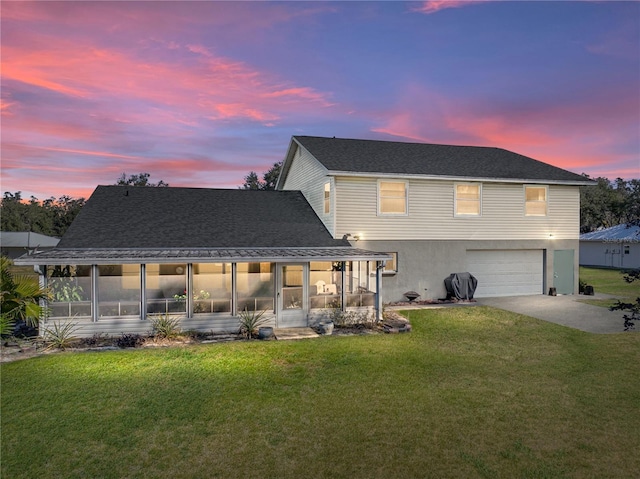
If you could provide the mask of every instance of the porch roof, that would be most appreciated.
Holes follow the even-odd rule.
[[[20,265],[97,264],[177,263],[250,262],[286,262],[329,261],[383,261],[393,259],[390,254],[349,247],[328,247],[324,248],[175,248],[153,249],[59,249],[37,252],[23,256],[15,260],[15,264]]]

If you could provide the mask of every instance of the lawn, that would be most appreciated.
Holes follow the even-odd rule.
[[[603,293],[612,295],[621,300],[629,302],[634,302],[637,297],[640,296],[640,283],[637,281],[630,283],[625,282],[623,278],[623,273],[621,270],[604,268],[586,267],[581,266],[579,270],[579,276],[581,281],[593,286],[596,293]],[[613,306],[617,301],[614,299],[586,299],[590,297],[586,297],[583,301],[587,303],[605,307]]]
[[[237,342],[162,349],[55,354],[1,365],[2,449],[0,476],[8,478],[369,478],[456,477],[511,478],[621,478],[637,476],[640,458],[635,447],[640,443],[640,334],[593,335],[484,306],[410,311],[413,332],[401,335],[335,336],[303,341]]]

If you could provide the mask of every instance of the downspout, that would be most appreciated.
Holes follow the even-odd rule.
[[[98,300],[99,302],[98,293],[98,266],[94,264],[95,265],[91,265],[91,318],[93,322],[98,322]]]
[[[232,268],[231,270],[232,280],[231,278],[232,287],[231,316],[237,316],[237,263],[234,262],[230,264]]]
[[[140,297],[140,320],[146,320],[146,301],[147,297],[146,292],[146,264],[140,264],[140,284],[141,288]]]
[[[382,272],[385,266],[386,261],[377,261],[376,272],[376,319],[379,321],[383,319],[382,314],[382,308],[383,310],[382,301]]]
[[[187,263],[187,271],[186,269],[187,276],[187,280],[186,289],[187,293],[186,304],[186,315],[188,319],[193,317],[193,272],[193,263]]]
[[[339,264],[341,264],[341,280],[342,284],[341,297],[341,311],[345,311],[346,309],[346,286],[347,288],[346,279],[346,263],[347,262],[343,261]]]
[[[48,300],[41,298],[39,301],[39,305],[44,308],[45,314],[39,318],[38,325],[38,336],[44,336],[44,325],[48,315]],[[47,265],[41,265],[39,266],[34,266],[34,271],[38,273],[39,277],[39,285],[42,290],[48,287],[47,274]]]

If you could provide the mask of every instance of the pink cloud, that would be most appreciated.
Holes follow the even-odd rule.
[[[199,55],[190,61],[182,60],[177,64],[168,60],[142,61],[135,56],[136,52],[125,52],[89,44],[79,44],[66,40],[52,39],[41,50],[35,51],[9,45],[3,47],[3,78],[9,80],[38,87],[68,96],[90,99],[110,95],[122,102],[128,98],[189,111],[192,115],[206,117],[219,119],[240,117],[253,121],[274,121],[287,112],[305,110],[311,101],[321,107],[331,106],[328,95],[308,87],[285,85],[272,74],[252,68],[244,63],[221,57],[216,57],[203,47],[197,49]],[[124,78],[121,72],[128,72]],[[280,100],[286,96],[286,103]],[[194,47],[184,47],[192,51]]]
[[[431,0],[429,1],[425,1],[418,7],[412,8],[411,12],[412,11],[427,14],[432,14],[437,12],[441,10],[453,8],[458,8],[469,5],[481,3],[489,0]]]
[[[613,177],[628,174],[625,178],[638,177],[638,171],[621,165],[634,161],[638,163],[638,156],[632,157],[619,146],[630,141],[638,142],[638,134],[628,130],[629,125],[637,125],[638,113],[634,103],[627,100],[633,96],[622,90],[615,92],[593,92],[589,94],[589,102],[584,102],[579,99],[562,103],[537,101],[534,107],[525,109],[518,105],[499,105],[466,99],[450,98],[419,86],[414,85],[408,88],[396,107],[389,112],[380,114],[381,125],[372,130],[378,133],[403,138],[413,141],[465,145],[492,146],[508,149],[579,173],[605,172]],[[607,123],[607,130],[602,129],[603,118]]]

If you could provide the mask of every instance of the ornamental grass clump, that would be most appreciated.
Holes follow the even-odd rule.
[[[246,307],[243,311],[239,313],[239,330],[241,335],[248,339],[251,339],[257,336],[259,327],[266,323],[269,319],[263,317],[266,310],[260,312],[256,311],[248,311]]]
[[[73,334],[78,330],[77,323],[69,322],[63,323],[59,321],[51,322],[50,326],[46,326],[44,330],[43,339],[46,350],[53,349],[59,349],[63,350],[71,346],[78,338]]]
[[[181,332],[180,323],[180,317],[166,313],[163,315],[161,314],[150,316],[150,321],[152,325],[153,334],[156,338],[163,339],[173,339],[179,336]]]

